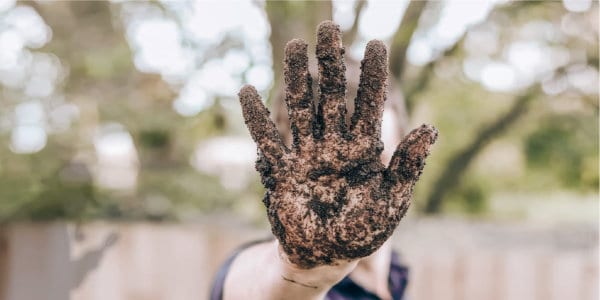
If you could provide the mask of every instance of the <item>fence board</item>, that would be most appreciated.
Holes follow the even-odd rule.
[[[265,236],[269,231],[241,224],[236,225],[209,221],[199,224],[107,223],[88,224],[78,228],[68,223],[32,224],[14,224],[0,229],[0,299],[12,300],[31,299],[118,300],[205,299],[213,276],[219,265],[240,243]],[[408,294],[410,299],[420,300],[447,299],[461,300],[576,299],[587,300],[598,299],[598,245],[597,232],[586,227],[583,234],[573,234],[583,238],[574,242],[570,237],[565,245],[554,233],[554,228],[530,228],[520,225],[514,227],[498,224],[475,226],[469,223],[439,220],[427,220],[402,223],[393,245],[402,251],[402,258],[411,270]]]

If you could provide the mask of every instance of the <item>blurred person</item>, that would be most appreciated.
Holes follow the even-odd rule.
[[[381,122],[386,94],[388,72],[387,51],[383,42],[375,40],[368,43],[362,63],[359,87],[350,124],[346,124],[345,92],[346,88],[344,54],[339,27],[329,20],[318,26],[316,55],[318,60],[319,96],[317,104],[313,101],[312,80],[308,70],[307,43],[296,38],[286,45],[284,78],[286,85],[285,99],[288,109],[293,138],[291,148],[286,147],[254,87],[247,85],[242,88],[239,95],[246,124],[260,151],[256,166],[266,190],[264,202],[275,239],[252,242],[243,246],[226,261],[217,274],[212,288],[211,299],[402,299],[407,282],[407,269],[399,263],[398,256],[392,249],[389,239],[410,205],[413,188],[421,173],[431,146],[437,138],[437,130],[429,125],[423,125],[409,133],[398,146],[386,168],[382,162]]]

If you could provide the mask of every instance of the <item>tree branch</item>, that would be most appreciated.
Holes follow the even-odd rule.
[[[405,68],[406,60],[406,52],[415,31],[419,23],[420,18],[427,4],[427,1],[411,1],[407,8],[398,28],[392,39],[392,42],[390,50],[390,66],[391,74],[396,82],[400,82]]]
[[[355,6],[354,13],[354,21],[352,27],[348,31],[343,34],[343,41],[345,45],[350,46],[354,43],[358,34],[358,30],[359,26],[360,16],[364,8],[365,6],[366,8],[367,1],[363,0],[358,0]]]
[[[435,68],[438,63],[442,60],[447,57],[453,56],[458,50],[462,44],[466,35],[465,33],[460,40],[455,43],[452,47],[447,49],[437,58],[431,61],[422,67],[420,72],[413,84],[404,89],[405,91],[405,99],[407,112],[410,114],[415,106],[415,99],[422,91],[426,90],[433,77]]]
[[[528,103],[537,96],[538,91],[537,87],[530,89],[518,96],[509,110],[495,121],[482,129],[472,142],[463,149],[457,152],[449,161],[444,170],[435,182],[433,189],[427,199],[425,210],[426,213],[437,213],[441,210],[444,197],[460,183],[460,180],[464,175],[471,164],[484,147],[492,140],[503,133],[507,128],[518,120],[527,110]]]

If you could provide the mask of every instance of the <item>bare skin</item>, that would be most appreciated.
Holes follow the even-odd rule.
[[[341,36],[338,26],[327,20],[318,26],[317,53],[319,69],[319,101],[313,101],[306,42],[296,39],[289,42],[285,50],[285,67],[286,99],[293,137],[291,149],[285,146],[254,87],[244,85],[239,95],[246,124],[260,151],[256,166],[267,190],[263,201],[279,248],[278,262],[272,262],[279,266],[267,285],[273,289],[278,286],[293,286],[309,294],[298,299],[319,299],[325,291],[355,268],[359,259],[371,255],[387,241],[410,205],[413,188],[421,173],[431,146],[437,138],[437,130],[429,125],[423,125],[410,132],[397,147],[388,167],[382,164],[380,157],[383,147],[381,139],[381,124],[388,72],[386,47],[381,41],[371,41],[367,46],[361,68],[362,72],[355,104],[356,108],[349,125],[345,123],[345,93],[346,85]],[[265,252],[259,251],[250,257],[261,260]],[[379,265],[375,260],[365,266]]]
[[[389,278],[391,258],[392,254],[391,241],[389,240],[374,253],[367,257],[360,259],[357,265],[349,275],[350,279],[360,286],[376,295],[383,300],[392,299],[389,289]]]
[[[366,290],[376,295],[383,300],[391,300],[388,283],[391,255],[391,244],[387,242],[373,254],[360,260],[339,264],[335,266],[326,265],[308,269],[303,269],[291,264],[279,255],[279,243],[275,241],[258,244],[242,251],[232,264],[224,286],[224,300],[245,299],[257,299],[314,300],[323,299],[331,287],[349,274],[350,278]]]
[[[290,263],[281,254],[278,241],[256,244],[240,253],[233,262],[224,284],[223,300],[254,299],[277,300],[316,300],[323,299],[329,289],[343,278],[355,268],[358,261],[343,263],[333,266],[329,265],[319,266],[309,269],[302,268]]]

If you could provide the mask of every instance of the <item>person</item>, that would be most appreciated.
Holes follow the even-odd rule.
[[[400,264],[389,239],[410,204],[413,188],[422,171],[431,146],[437,138],[437,130],[429,125],[423,125],[413,130],[399,143],[387,167],[382,164],[381,124],[388,72],[386,46],[380,41],[375,40],[368,43],[361,65],[361,76],[350,124],[346,124],[345,92],[346,88],[344,54],[339,27],[331,21],[324,21],[318,26],[316,54],[318,59],[319,101],[313,101],[312,80],[308,68],[307,43],[296,38],[286,45],[284,66],[285,96],[293,137],[292,146],[285,146],[255,88],[246,84],[239,93],[244,119],[252,137],[258,147],[258,158],[255,166],[267,191],[263,200],[275,239],[257,241],[243,246],[226,261],[217,274],[210,299],[303,299],[401,299],[407,283],[407,269]]]

